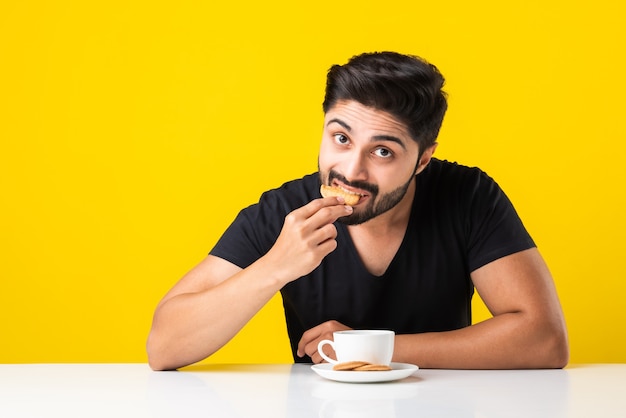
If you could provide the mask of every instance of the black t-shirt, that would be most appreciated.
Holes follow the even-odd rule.
[[[298,342],[305,331],[328,320],[336,320],[352,328],[389,329],[401,334],[459,329],[471,325],[471,300],[474,288],[470,276],[472,271],[501,257],[533,247],[533,243],[511,203],[499,186],[481,170],[433,158],[426,169],[416,177],[416,192],[405,237],[387,270],[382,276],[374,276],[365,269],[344,223],[336,222],[338,247],[311,273],[288,284],[281,291],[292,350],[295,362],[311,362],[309,358],[298,358],[295,354]],[[287,183],[262,195],[259,203],[242,210],[210,253],[245,268],[269,251],[280,234],[286,214],[321,196],[319,175],[315,173]]]

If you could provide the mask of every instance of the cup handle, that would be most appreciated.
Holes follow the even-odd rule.
[[[325,354],[323,350],[323,346],[327,344],[331,346],[334,350],[334,342],[331,340],[323,340],[318,343],[318,352],[323,359],[332,364],[336,364],[339,362],[338,361],[329,357]]]

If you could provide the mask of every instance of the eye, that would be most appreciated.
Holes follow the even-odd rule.
[[[348,137],[343,134],[339,133],[333,135],[335,142],[343,145],[349,143],[349,141]]]
[[[375,155],[382,158],[390,158],[394,155],[393,154],[389,149],[385,148],[377,148],[374,152]]]

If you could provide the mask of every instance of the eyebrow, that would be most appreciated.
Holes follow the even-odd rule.
[[[388,141],[393,142],[399,144],[406,151],[406,146],[403,141],[399,138],[391,135],[376,135],[371,138],[371,142],[378,141]],[[329,120],[326,126],[328,126],[332,123],[336,123],[340,125],[349,132],[353,129],[345,122],[336,118],[334,118]]]

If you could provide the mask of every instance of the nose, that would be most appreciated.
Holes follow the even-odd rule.
[[[355,152],[350,154],[345,162],[344,167],[344,175],[349,181],[360,180],[366,180],[368,177],[367,165],[367,161],[366,156],[359,152]]]

